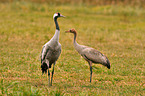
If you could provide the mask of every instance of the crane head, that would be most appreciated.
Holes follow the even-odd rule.
[[[62,15],[58,12],[53,15],[53,19],[55,18],[62,17],[66,17]]]
[[[75,33],[76,35],[76,30],[75,29],[71,29],[67,31],[64,32],[66,32]]]

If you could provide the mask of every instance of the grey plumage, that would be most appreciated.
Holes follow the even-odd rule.
[[[50,41],[49,41],[43,46],[41,54],[41,66],[42,74],[45,73],[47,73],[47,68],[48,70],[48,74],[49,82],[48,82],[50,86],[52,85],[52,81],[54,72],[54,67],[56,63],[56,62],[59,57],[61,53],[61,44],[59,42],[59,32],[60,34],[59,26],[57,20],[58,17],[65,17],[59,13],[55,13],[53,17],[56,27],[56,30],[54,35],[51,39]],[[50,76],[49,67],[50,69],[53,63],[52,77],[51,75],[51,83],[50,80]]]
[[[77,33],[75,29],[71,29],[71,30],[65,32],[69,32],[74,34],[74,42],[73,40],[74,47],[81,56],[89,63],[90,69],[90,81],[91,83],[92,75],[92,63],[101,64],[105,66],[109,69],[110,69],[110,63],[108,59],[105,55],[93,48],[87,46],[81,45],[79,45],[76,41],[76,39]]]

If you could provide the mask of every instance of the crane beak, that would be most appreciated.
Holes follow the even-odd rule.
[[[60,14],[60,17],[67,17],[65,16],[64,16]]]
[[[66,33],[70,32],[70,29],[69,31],[65,31]]]
[[[66,31],[64,32],[69,33],[71,31]]]

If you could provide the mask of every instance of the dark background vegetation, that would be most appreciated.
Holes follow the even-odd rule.
[[[121,5],[119,4],[124,5],[138,6],[145,7],[145,0],[0,0],[0,2],[9,2],[22,1],[26,1],[38,3],[42,3],[55,4],[79,4],[94,5],[114,5],[118,4]]]

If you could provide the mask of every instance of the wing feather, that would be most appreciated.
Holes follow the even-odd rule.
[[[105,58],[107,57],[100,52],[92,48],[87,48],[83,50],[83,54],[84,52],[83,56],[87,57],[85,58],[93,62],[94,63],[101,63],[101,64],[106,62],[106,59]]]
[[[42,49],[41,56],[41,64],[42,62],[45,58],[50,48],[51,47],[47,46],[44,45]]]

